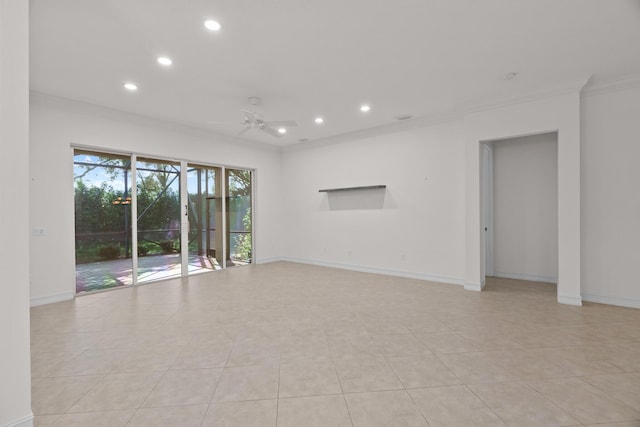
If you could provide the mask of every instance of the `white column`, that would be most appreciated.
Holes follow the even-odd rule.
[[[0,0],[0,199],[2,203],[0,218],[2,241],[0,248],[0,328],[1,361],[0,366],[0,426],[32,426],[30,369],[29,270],[29,97],[29,65],[28,61],[29,1],[21,0]]]

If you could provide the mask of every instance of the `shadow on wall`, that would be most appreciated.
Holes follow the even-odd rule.
[[[326,193],[322,200],[320,207],[320,211],[360,210],[391,209],[397,207],[391,196],[384,187],[377,189],[363,189],[347,191],[333,192]]]

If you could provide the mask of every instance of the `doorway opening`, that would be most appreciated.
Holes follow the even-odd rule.
[[[485,283],[491,285],[516,280],[524,284],[531,282],[557,284],[558,275],[558,132],[546,133],[482,142],[482,196],[484,224],[483,262]]]

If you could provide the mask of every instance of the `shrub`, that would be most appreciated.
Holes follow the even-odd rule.
[[[171,240],[163,240],[165,241],[160,241],[159,244],[161,247],[163,251],[163,253],[167,254],[176,252],[175,248],[174,247],[174,242]]]
[[[120,247],[118,246],[103,246],[98,249],[97,255],[101,258],[106,259],[115,259],[119,257],[120,255]]]

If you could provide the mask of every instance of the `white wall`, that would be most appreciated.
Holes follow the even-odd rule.
[[[73,297],[75,287],[73,172],[72,144],[146,154],[161,157],[256,169],[255,225],[255,258],[257,263],[276,257],[281,253],[280,211],[282,197],[281,186],[281,155],[275,148],[256,148],[245,143],[222,137],[216,137],[193,130],[97,107],[39,94],[32,94],[31,107],[31,204],[30,217],[31,227],[45,229],[44,236],[31,239],[31,302],[36,304]]]
[[[494,276],[556,283],[558,270],[558,250],[557,215],[558,211],[557,133],[547,133],[532,136],[502,140],[493,142],[493,207]]]
[[[286,244],[283,255],[289,259],[361,270],[381,272],[461,284],[464,276],[464,153],[461,123],[457,121],[435,125],[379,132],[373,136],[342,138],[329,143],[288,150],[283,154],[285,204],[284,211]],[[319,189],[373,185],[386,184],[386,190],[366,190],[333,194],[319,193]]]
[[[480,195],[480,141],[560,130],[558,146],[559,177],[559,243],[564,242],[564,283],[567,292],[563,293],[562,246],[558,249],[559,301],[580,304],[581,294],[587,299],[640,307],[640,293],[634,267],[640,253],[636,242],[640,239],[639,204],[637,194],[640,123],[640,89],[636,87],[614,92],[591,91],[580,101],[579,90],[466,115],[464,120],[437,124],[419,123],[338,138],[327,142],[286,149],[282,154],[212,137],[149,120],[44,96],[36,96],[32,103],[31,175],[32,179],[30,219],[32,228],[45,228],[45,236],[31,239],[31,299],[40,302],[72,295],[74,282],[72,161],[70,143],[246,167],[257,167],[256,256],[257,262],[280,258],[472,285],[481,278]],[[388,189],[329,196],[318,189],[386,183]]]
[[[29,209],[29,153],[28,78],[29,74],[28,57],[28,2],[23,0],[0,0],[0,149],[2,165],[0,169],[0,199],[2,203],[0,218],[3,239],[0,248],[0,270],[2,274],[0,291],[0,426],[33,426],[33,420],[31,409],[29,296],[28,272],[29,268],[29,226],[27,213]]]
[[[599,92],[589,93],[582,99],[582,183],[583,187],[582,208],[582,290],[584,299],[594,301],[640,307],[640,281],[638,271],[640,254],[640,81],[635,86],[611,92]]]

